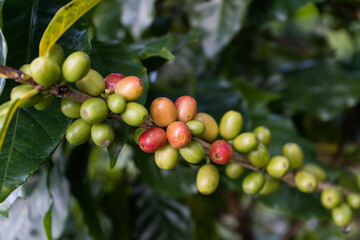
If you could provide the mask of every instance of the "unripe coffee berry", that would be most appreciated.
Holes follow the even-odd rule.
[[[31,85],[18,85],[11,90],[10,99],[13,100],[21,98],[25,95],[30,91],[34,89]],[[42,98],[39,92],[36,94],[26,99],[22,100],[22,101],[19,106],[20,107],[29,107],[33,106],[38,103],[41,99]]]
[[[42,111],[46,109],[51,105],[55,98],[54,94],[43,92],[40,94],[42,95],[42,99],[33,107],[37,109],[37,110]]]
[[[353,214],[351,209],[346,203],[342,203],[341,205],[333,209],[332,210],[332,218],[335,224],[341,227],[343,227],[351,223]]]
[[[139,146],[141,150],[148,153],[152,153],[158,150],[164,146],[166,144],[167,140],[166,133],[164,129],[158,127],[154,127],[154,128],[149,129],[142,133],[139,139]]]
[[[258,193],[261,195],[267,195],[275,192],[281,187],[282,181],[279,180],[271,177],[267,175],[264,177],[266,178],[265,183],[260,192]]]
[[[230,144],[228,143],[224,140],[217,140],[211,144],[209,151],[209,156],[211,160],[215,163],[222,165],[228,163],[231,159],[233,154],[233,150]]]
[[[258,126],[260,127],[255,128],[253,132],[258,138],[260,142],[261,143],[265,146],[268,147],[270,145],[271,139],[271,134],[270,130],[266,127],[262,126]]]
[[[175,102],[175,106],[177,111],[177,119],[180,121],[187,122],[193,119],[195,116],[197,112],[197,103],[195,99],[193,97],[189,96],[181,96],[183,97],[179,97]]]
[[[318,183],[316,177],[312,174],[304,171],[300,171],[296,173],[295,178],[295,183],[298,189],[303,192],[308,193],[310,193],[316,190],[317,184]]]
[[[139,78],[135,76],[129,76],[122,79],[116,84],[115,89],[115,93],[121,95],[125,98],[126,101],[134,101],[138,99],[142,94],[144,89],[144,85],[142,80]]]
[[[121,113],[121,116],[124,122],[131,126],[138,126],[145,122],[148,118],[148,112],[146,108],[142,105],[138,103],[134,102],[130,102],[126,104],[125,112]]]
[[[82,78],[80,80],[76,81],[76,85],[79,90],[80,91],[93,97],[99,96],[100,94],[104,92],[105,88],[105,84],[103,79],[101,75],[96,71],[92,69],[90,69],[86,75]]]
[[[186,123],[187,127],[188,126],[192,136],[194,137],[198,137],[205,133],[205,124],[202,122],[198,120],[192,120],[187,122]]]
[[[221,137],[226,140],[230,140],[235,138],[241,131],[243,127],[243,119],[242,114],[236,111],[230,110],[223,115],[220,122],[219,128]]]
[[[102,99],[98,98],[90,98],[85,101],[81,106],[80,111],[80,115],[83,120],[91,124],[103,123],[102,122],[106,119],[109,112],[106,102]]]
[[[323,182],[326,181],[327,177],[326,172],[319,166],[315,164],[309,163],[307,164],[305,164],[302,168],[302,170],[306,171],[313,174],[317,179],[319,182]]]
[[[58,65],[54,61],[49,58],[42,56],[44,57],[39,57],[33,60],[31,63],[30,67],[31,75],[34,81],[39,84],[43,86],[49,86],[59,81],[60,77],[60,69]]]
[[[97,124],[94,124],[91,129],[91,138],[92,140],[97,146],[102,147],[106,147],[110,146],[113,142],[115,138],[115,134],[113,129],[105,120],[105,122]]]
[[[139,143],[139,139],[142,133],[146,131],[146,129],[140,127],[136,129],[134,133],[133,138],[136,144],[138,145]]]
[[[295,143],[286,143],[283,147],[282,151],[282,155],[286,157],[289,161],[290,165],[291,168],[295,169],[299,169],[302,165],[304,161],[303,151],[302,150],[299,145],[298,145]]]
[[[59,45],[55,43],[46,54],[45,56],[51,59],[56,63],[57,63],[59,67],[61,67],[65,59],[65,53],[62,47]]]
[[[174,103],[169,99],[165,97],[159,97],[152,101],[150,108],[150,114],[154,123],[158,126],[161,127],[166,127],[171,123],[177,120],[177,112]]]
[[[61,103],[61,112],[66,116],[70,118],[80,118],[80,110],[82,103],[78,102],[68,99],[62,98]]]
[[[166,169],[167,170],[172,169],[177,165],[179,157],[179,151],[171,146],[171,145],[168,144],[163,147],[155,152],[155,162],[158,167],[162,169]]]
[[[122,79],[126,77],[126,76],[120,73],[112,73],[108,75],[107,75],[104,80],[105,82],[105,88],[109,90],[110,93],[114,93],[116,84]]]
[[[63,63],[62,68],[62,75],[65,80],[69,82],[75,82],[81,79],[86,76],[86,75],[90,69],[91,63],[90,57],[85,53],[80,51],[78,51],[71,54],[67,57]]]
[[[231,162],[227,164],[225,170],[226,176],[231,179],[236,179],[238,178],[244,173],[245,169],[242,165],[241,165],[237,163]]]
[[[180,121],[176,121],[172,123],[167,127],[166,134],[167,138],[171,146],[178,149],[183,148],[190,143],[191,139],[192,139],[191,134],[189,129],[185,123]]]
[[[246,132],[239,135],[234,139],[233,146],[234,148],[237,152],[245,154],[255,149],[259,144],[259,140],[254,133],[248,132]]]
[[[204,123],[205,125],[205,132],[200,137],[206,141],[211,142],[212,142],[218,137],[219,133],[219,128],[217,123],[213,117],[206,113],[197,113],[194,118],[196,120],[198,120]]]
[[[31,76],[31,71],[30,64],[24,64],[19,70],[28,75],[29,76]]]
[[[192,140],[188,145],[183,148],[179,149],[180,155],[188,162],[194,164],[198,163],[203,159],[205,155],[203,147],[200,143],[194,140]]]
[[[257,172],[252,172],[245,176],[242,186],[244,192],[248,194],[255,194],[260,192],[260,191],[263,187],[265,183],[265,178],[264,174]]]
[[[359,209],[360,207],[360,194],[356,193],[350,193],[346,198],[346,200],[349,206],[354,209]]]
[[[124,112],[126,107],[126,102],[125,98],[120,95],[116,94],[113,94],[109,96],[107,102],[109,109],[113,112],[118,114]]]
[[[260,144],[256,147],[256,148],[250,151],[247,155],[248,160],[255,166],[262,168],[262,167],[266,167],[270,160],[270,155],[267,149],[264,145]]]
[[[289,170],[290,167],[289,162],[286,157],[282,156],[276,156],[272,157],[266,168],[269,175],[275,178],[280,178],[286,175]]]
[[[86,122],[81,119],[77,119],[69,126],[66,132],[66,138],[69,143],[73,145],[79,145],[86,142],[86,141],[90,139],[91,129],[92,125]]]
[[[203,195],[208,195],[212,193],[217,189],[219,182],[219,172],[216,166],[215,166],[211,164],[206,164],[202,166],[201,166],[198,171],[196,181],[196,185],[200,193],[205,194]]]
[[[321,201],[322,205],[326,208],[331,209],[338,206],[339,205],[343,202],[343,196],[341,190],[335,187],[331,187],[326,189],[321,193]]]

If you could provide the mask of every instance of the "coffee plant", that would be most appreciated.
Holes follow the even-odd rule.
[[[33,239],[354,239],[360,239],[359,220],[360,197],[359,132],[359,105],[360,3],[348,1],[304,0],[299,1],[227,0],[196,1],[148,0],[102,0],[44,1],[0,0],[0,105],[0,240]]]

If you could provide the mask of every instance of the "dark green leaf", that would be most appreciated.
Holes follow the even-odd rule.
[[[172,43],[172,38],[170,34],[164,35],[166,36],[155,38],[151,38],[141,41],[139,41],[131,45],[130,44],[130,48],[137,52],[137,53],[141,60],[143,60],[154,56],[161,57],[168,60],[172,60],[174,59],[174,55],[168,49]]]

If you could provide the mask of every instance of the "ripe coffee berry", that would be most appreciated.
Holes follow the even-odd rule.
[[[105,88],[108,89],[112,94],[115,90],[115,87],[118,82],[122,79],[126,77],[126,76],[120,73],[112,73],[108,75],[107,75],[104,80],[105,82]]]
[[[222,165],[228,163],[231,159],[233,154],[233,150],[230,144],[223,140],[218,140],[214,142],[211,145],[209,152],[210,159],[214,162]]]
[[[122,79],[116,84],[115,89],[115,93],[123,96],[127,102],[136,100],[142,95],[144,88],[143,81],[139,78],[135,76],[129,76]]]
[[[170,99],[163,97],[159,97],[152,101],[150,108],[150,114],[155,124],[160,127],[165,127],[172,123],[172,122],[176,121],[177,117],[177,112],[174,104]]]
[[[160,149],[161,148],[166,144],[167,140],[166,133],[163,129],[158,127],[154,127],[154,128],[149,129],[144,132],[140,135],[139,142],[139,146],[141,150],[148,153],[152,153]]]
[[[189,129],[185,123],[180,121],[177,121],[172,123],[167,127],[166,134],[167,138],[169,142],[173,147],[178,149],[183,148],[190,143],[191,139],[191,134]]]
[[[195,116],[197,112],[197,103],[195,99],[193,97],[189,96],[181,96],[183,97],[179,97],[175,102],[175,106],[177,111],[177,119],[180,121],[187,122],[193,119]]]

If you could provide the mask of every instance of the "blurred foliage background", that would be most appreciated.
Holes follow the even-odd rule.
[[[66,32],[59,42],[68,54],[77,49],[90,54],[94,68],[104,76],[112,72],[121,72],[125,74],[141,74],[150,91],[141,99],[147,107],[155,97],[164,96],[173,100],[185,94],[194,96],[198,102],[200,111],[210,113],[218,122],[224,113],[231,109],[240,111],[245,119],[245,131],[250,131],[261,124],[269,127],[273,135],[270,151],[272,155],[280,154],[282,145],[290,141],[298,143],[304,150],[306,162],[316,162],[326,170],[330,181],[359,192],[354,176],[360,169],[359,155],[360,127],[360,0],[300,0],[292,1],[272,0],[103,0]],[[221,178],[219,189],[211,196],[202,196],[196,191],[195,180],[198,165],[191,166],[182,160],[174,170],[164,171],[155,166],[153,154],[142,153],[132,140],[133,128],[114,122],[117,132],[117,143],[122,149],[119,155],[112,154],[89,143],[74,148],[61,140],[70,120],[62,116],[58,104],[43,113],[30,109],[20,110],[16,118],[24,128],[19,130],[12,123],[0,157],[0,169],[4,169],[9,160],[24,166],[16,169],[6,176],[21,183],[28,179],[23,185],[13,184],[11,191],[4,190],[0,195],[0,240],[27,239],[180,239],[201,239],[287,240],[360,239],[358,211],[347,235],[330,221],[330,212],[321,206],[318,193],[304,194],[288,186],[282,186],[278,192],[263,196],[246,196],[241,189],[241,180],[228,180],[220,166]],[[44,30],[56,11],[69,1],[41,0],[0,0],[2,11],[0,18],[1,62],[17,69],[38,55],[38,45]],[[25,146],[36,130],[40,137],[46,135],[41,129],[47,130],[54,137],[42,138],[32,148],[44,150],[38,155]],[[14,82],[1,80],[0,104],[7,99]],[[25,155],[17,155],[11,152],[22,148]],[[32,132],[26,127],[36,124]],[[57,120],[59,124],[48,123]]]

